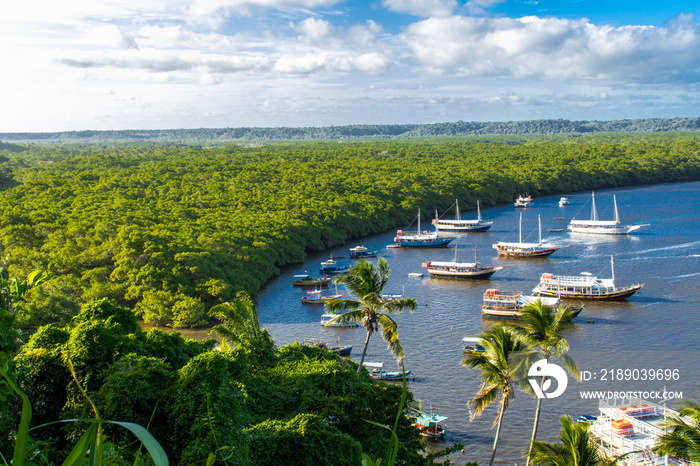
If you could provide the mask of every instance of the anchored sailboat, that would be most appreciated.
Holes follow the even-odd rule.
[[[538,243],[526,243],[522,242],[522,213],[521,211],[519,226],[519,242],[500,242],[493,244],[493,248],[497,250],[498,254],[502,256],[525,257],[547,257],[557,250],[563,246],[555,246],[542,243],[541,226],[541,220],[538,214],[539,234]]]
[[[599,220],[595,203],[595,196],[593,191],[592,198],[591,220],[578,220],[572,219],[568,227],[571,232],[582,233],[602,234],[621,235],[628,234],[646,225],[620,225],[619,216],[615,195],[613,195],[614,205],[614,220]]]
[[[456,199],[456,203],[455,220],[446,220],[437,218],[433,220],[433,225],[435,225],[436,230],[445,230],[465,232],[478,232],[487,231],[493,223],[492,221],[483,221],[480,210],[480,204],[477,200],[477,220],[465,220],[461,219],[458,202]]]
[[[396,236],[394,240],[396,244],[402,247],[444,247],[454,240],[455,236],[439,236],[437,232],[421,231],[420,222],[420,209],[418,210],[417,225],[417,232],[414,234],[407,234],[402,230],[397,230]]]

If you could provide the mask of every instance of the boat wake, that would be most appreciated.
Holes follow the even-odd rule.
[[[696,246],[700,246],[700,241],[693,241],[691,242],[671,245],[657,248],[653,248],[644,250],[636,251],[637,254],[643,254],[655,252],[683,249]],[[693,254],[688,257],[696,257],[700,256],[700,254]]]

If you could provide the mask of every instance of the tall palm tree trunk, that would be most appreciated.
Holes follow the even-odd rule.
[[[495,460],[496,452],[500,434],[504,413],[507,394],[502,394],[501,404],[499,413],[499,417],[497,426],[497,430],[495,436],[492,453],[492,456],[490,460],[489,466],[493,466]]]
[[[363,367],[363,363],[365,358],[368,345],[371,334],[372,333],[368,330],[361,357],[357,371],[358,375],[361,371]]]
[[[530,459],[532,451],[538,428],[539,417],[540,413],[541,403],[542,399],[538,397],[537,401],[536,410],[532,434],[527,459],[526,466],[530,466]]]

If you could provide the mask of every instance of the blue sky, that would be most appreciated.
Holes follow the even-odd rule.
[[[152,0],[73,0],[67,3],[37,0],[4,5],[0,11],[0,88],[2,92],[0,132],[258,126],[314,126],[360,124],[427,123],[450,121],[495,121],[561,118],[576,120],[697,116],[700,102],[700,2],[505,0]]]

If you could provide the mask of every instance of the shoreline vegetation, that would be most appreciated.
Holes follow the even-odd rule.
[[[625,134],[525,139],[515,145],[510,138],[478,143],[468,140],[381,141],[342,143],[317,142],[301,145],[279,144],[253,148],[230,145],[212,148],[162,146],[77,149],[31,146],[20,152],[0,151],[0,208],[5,213],[0,221],[0,255],[9,256],[13,273],[23,276],[38,268],[52,267],[54,279],[28,297],[27,316],[16,323],[24,330],[31,331],[51,316],[57,323],[66,323],[84,303],[107,297],[113,304],[134,309],[144,321],[179,328],[203,325],[210,321],[208,310],[244,291],[255,297],[260,287],[284,267],[302,262],[308,253],[326,250],[352,240],[409,224],[418,209],[430,216],[436,209],[446,213],[457,197],[464,210],[511,202],[521,193],[536,196],[597,189],[700,179],[700,134],[658,134]]]
[[[321,348],[293,344],[277,348],[267,330],[259,328],[252,295],[283,267],[302,262],[307,254],[409,223],[419,206],[425,212],[446,211],[458,197],[463,209],[507,203],[522,194],[538,195],[700,179],[700,134],[641,134],[592,135],[577,137],[505,137],[479,142],[469,139],[280,144],[257,147],[229,145],[210,148],[171,145],[94,147],[0,145],[0,276],[2,307],[0,335],[4,337],[2,375],[11,385],[0,384],[0,432],[0,451],[6,458],[25,451],[34,464],[62,461],[92,432],[104,465],[150,464],[131,435],[108,424],[97,436],[85,423],[55,424],[57,420],[133,422],[148,429],[173,464],[359,464],[362,458],[381,458],[392,438],[398,464],[432,465],[440,456],[423,455],[418,432],[401,412],[413,395],[357,371],[358,365]],[[216,315],[222,323],[214,329],[227,341],[215,352],[213,340],[197,341],[155,329],[144,332],[136,318],[177,328],[204,324]],[[14,277],[37,277],[36,269],[49,271],[19,295]],[[445,455],[462,449],[460,443],[441,452]]]

